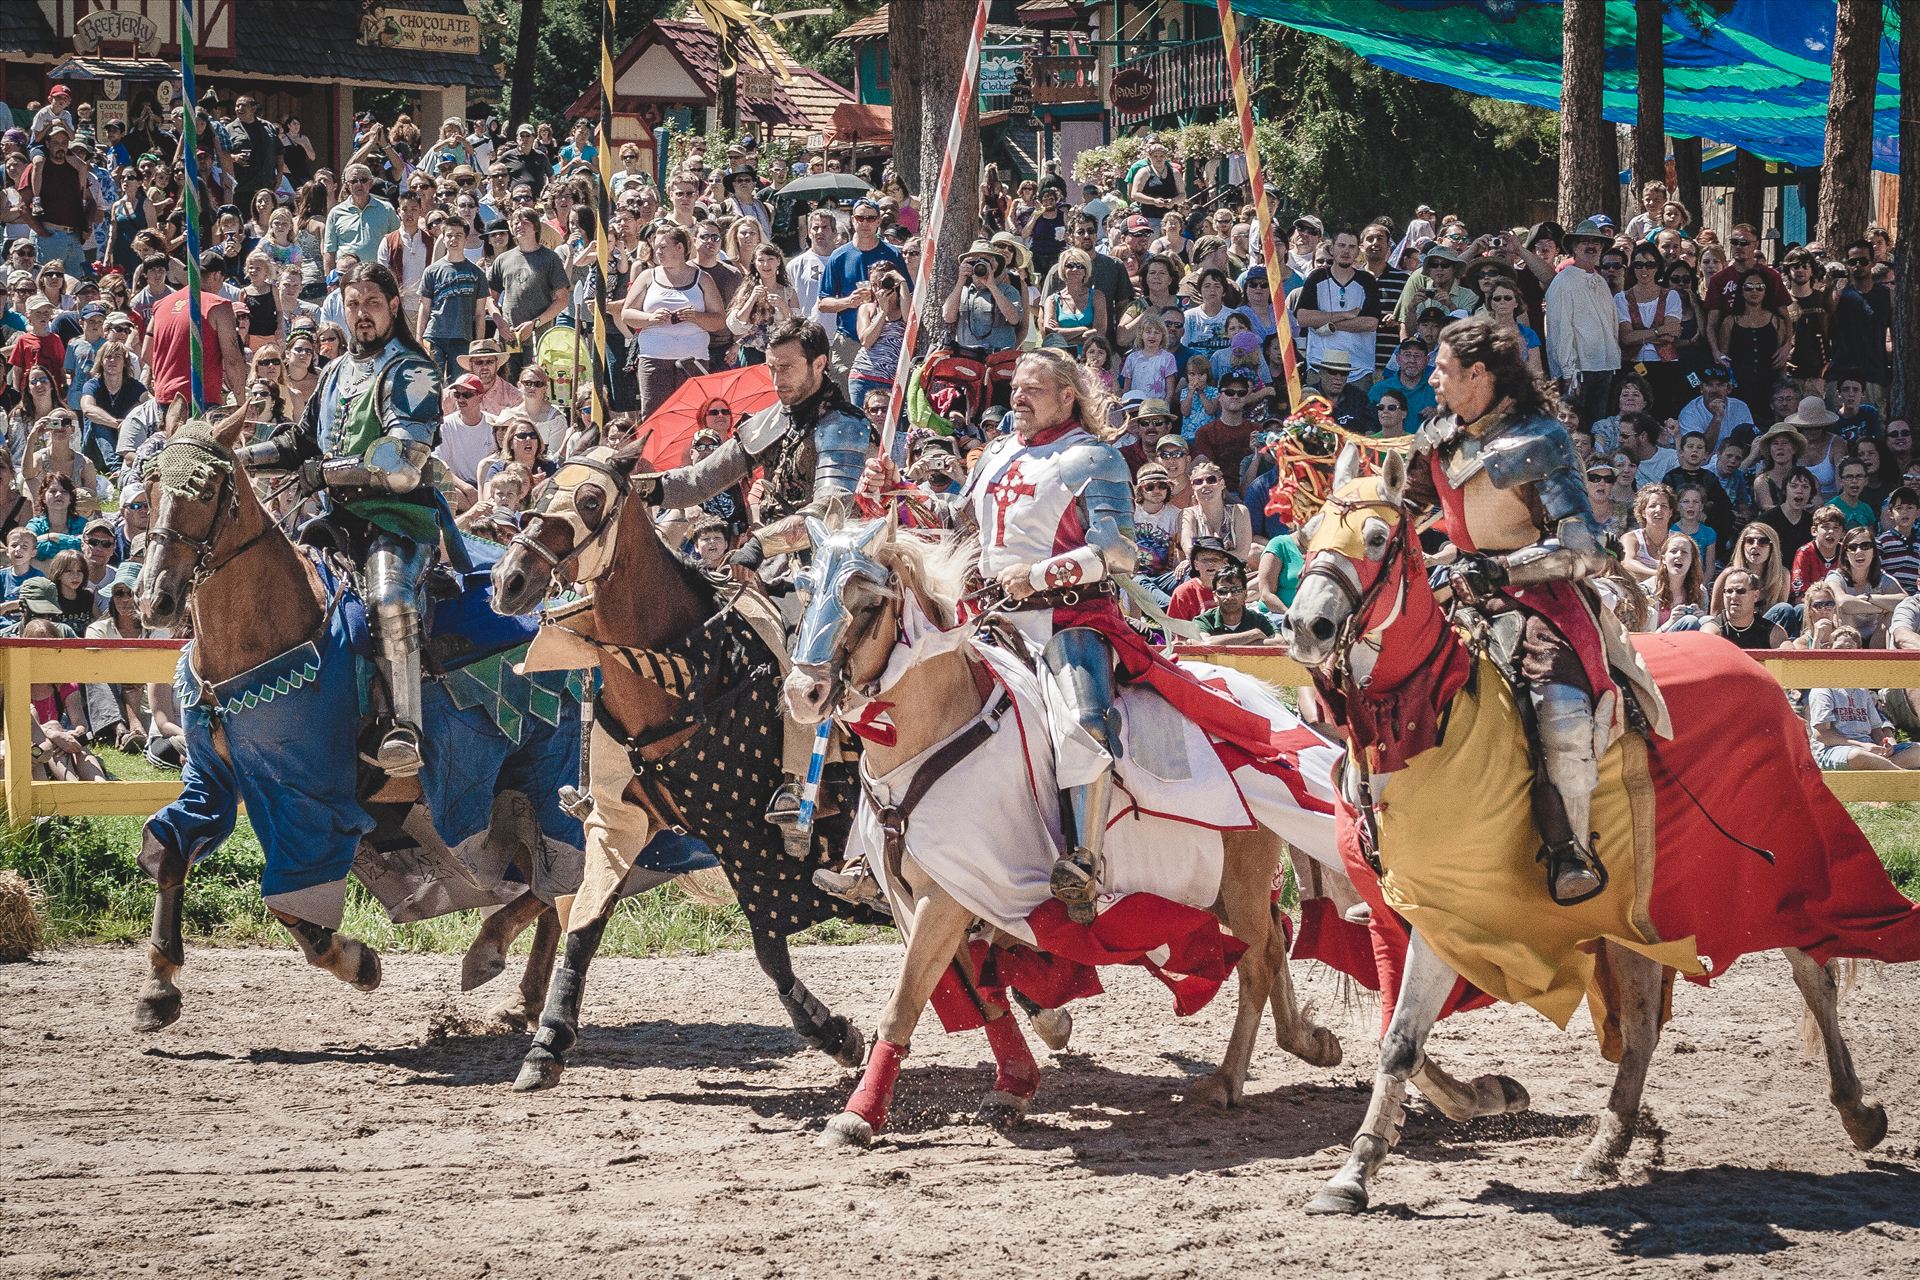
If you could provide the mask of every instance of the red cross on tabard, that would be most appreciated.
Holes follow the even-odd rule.
[[[1004,544],[1005,521],[1008,511],[1022,497],[1033,496],[1036,492],[1034,485],[1025,481],[1023,474],[1024,460],[1015,460],[999,478],[987,486],[995,507],[995,526],[993,540],[994,545]]]

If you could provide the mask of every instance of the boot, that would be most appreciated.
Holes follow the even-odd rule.
[[[1095,905],[1098,894],[1098,884],[1093,858],[1085,849],[1077,848],[1056,859],[1051,872],[1049,887],[1051,896],[1066,906],[1068,918],[1075,924],[1090,925],[1097,915]]]
[[[1603,865],[1589,848],[1574,839],[1544,843],[1536,859],[1546,864],[1549,893],[1557,905],[1572,906],[1594,898],[1604,891],[1608,883],[1608,875]]]
[[[864,906],[891,916],[892,912],[879,883],[867,870],[863,862],[857,859],[847,863],[842,870],[822,868],[813,871],[811,879],[813,884],[824,893],[857,906]]]

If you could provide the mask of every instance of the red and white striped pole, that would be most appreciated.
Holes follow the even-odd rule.
[[[1230,0],[1216,0],[1225,53],[1237,108],[1248,179],[1253,191],[1275,317],[1282,365],[1291,405],[1297,411],[1303,402],[1298,359],[1286,302],[1285,276],[1277,229],[1273,227],[1255,136],[1250,93]]]
[[[989,0],[979,0],[973,22],[965,61],[933,201],[923,205],[922,251],[913,286],[914,304],[907,312],[901,347],[890,394],[881,443],[881,454],[891,456],[920,327],[919,314],[929,284],[960,148],[969,105],[974,96],[988,16]]]

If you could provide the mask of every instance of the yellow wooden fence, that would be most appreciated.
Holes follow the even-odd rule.
[[[38,816],[148,815],[179,795],[182,785],[175,780],[143,781],[59,782],[32,780],[31,700],[25,693],[32,684],[141,683],[172,680],[182,642],[164,640],[81,640],[0,638],[0,684],[4,684],[4,797],[9,820],[16,824]],[[1782,650],[1755,655],[1784,688],[1856,687],[1875,688],[1920,686],[1920,653]],[[1249,646],[1181,646],[1179,653],[1247,671],[1280,686],[1310,684],[1310,673],[1279,648]],[[1823,775],[1836,796],[1847,801],[1920,801],[1920,771],[1828,772]]]

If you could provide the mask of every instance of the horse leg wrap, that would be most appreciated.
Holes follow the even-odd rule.
[[[561,1057],[575,1046],[578,1038],[577,1027],[584,975],[570,967],[560,967],[552,976],[548,1007],[550,1011],[542,1017],[532,1043],[557,1057]]]
[[[176,967],[185,964],[181,927],[185,882],[189,865],[183,855],[169,848],[148,832],[143,835],[143,846],[139,862],[154,878],[157,888],[154,912],[149,942],[154,953]]]
[[[1038,1066],[1016,1021],[1010,1013],[986,1023],[985,1032],[996,1061],[995,1091],[1023,1099],[1031,1099],[1037,1091],[1039,1080]]]
[[[282,922],[293,935],[309,962],[317,966],[324,967],[324,958],[332,946],[334,938],[333,929],[294,917],[278,915]]]
[[[780,996],[796,1031],[813,1047],[830,1051],[829,1039],[836,1039],[833,1034],[835,1018],[830,1009],[818,1000],[800,980],[796,979],[792,987]]]
[[[902,1063],[907,1055],[907,1047],[882,1039],[876,1041],[859,1085],[846,1104],[845,1110],[860,1117],[876,1132],[884,1126]]]

